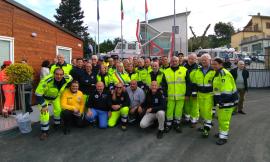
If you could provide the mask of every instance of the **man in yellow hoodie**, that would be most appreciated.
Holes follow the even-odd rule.
[[[62,107],[61,118],[63,119],[64,125],[64,134],[69,134],[70,132],[70,127],[74,121],[75,123],[75,125],[82,128],[83,122],[84,105],[85,103],[82,91],[77,90],[79,89],[79,85],[78,81],[75,81],[75,80],[71,82],[71,84],[70,88],[65,90],[62,95],[61,98],[61,109]]]

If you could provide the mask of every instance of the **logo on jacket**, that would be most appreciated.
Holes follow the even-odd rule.
[[[154,101],[155,104],[159,103],[159,102],[158,98],[155,98]]]
[[[96,94],[95,97],[97,99],[100,97]]]

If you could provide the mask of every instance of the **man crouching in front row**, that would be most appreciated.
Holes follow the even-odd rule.
[[[160,139],[163,137],[164,131],[165,114],[165,110],[166,104],[165,98],[161,91],[159,89],[158,84],[156,81],[152,81],[151,84],[150,89],[147,93],[145,102],[143,106],[144,109],[146,109],[146,113],[143,117],[140,123],[140,127],[142,128],[146,128],[153,124],[157,118],[159,126],[158,127],[157,138]]]

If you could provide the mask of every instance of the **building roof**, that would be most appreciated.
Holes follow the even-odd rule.
[[[270,16],[268,16],[260,15],[259,13],[256,15],[250,15],[248,16],[255,17],[260,17],[264,19],[270,19]]]
[[[148,22],[151,22],[149,23],[162,20],[166,19],[175,17],[173,16],[175,15],[170,15],[162,17],[161,17],[148,20]],[[191,12],[192,11],[188,11],[186,12],[178,13],[177,12],[176,17],[183,16],[188,16]],[[145,21],[140,22],[143,23],[145,23]]]
[[[19,3],[13,0],[3,0],[6,2],[26,12],[42,20],[43,21],[44,21],[53,26],[73,36],[74,37],[78,38],[78,39],[82,40],[83,39],[74,33],[70,31],[63,27],[62,27],[49,19],[30,9]]]

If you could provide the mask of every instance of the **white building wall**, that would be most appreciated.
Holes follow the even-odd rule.
[[[188,53],[187,34],[187,17],[185,14],[181,14],[176,16],[176,26],[179,26],[179,34],[176,34],[175,37],[175,50],[183,53],[186,54]],[[149,22],[150,25],[154,27],[158,30],[162,32],[172,32],[172,27],[174,23],[173,18],[174,18],[172,15],[171,17],[158,19],[150,21]]]

